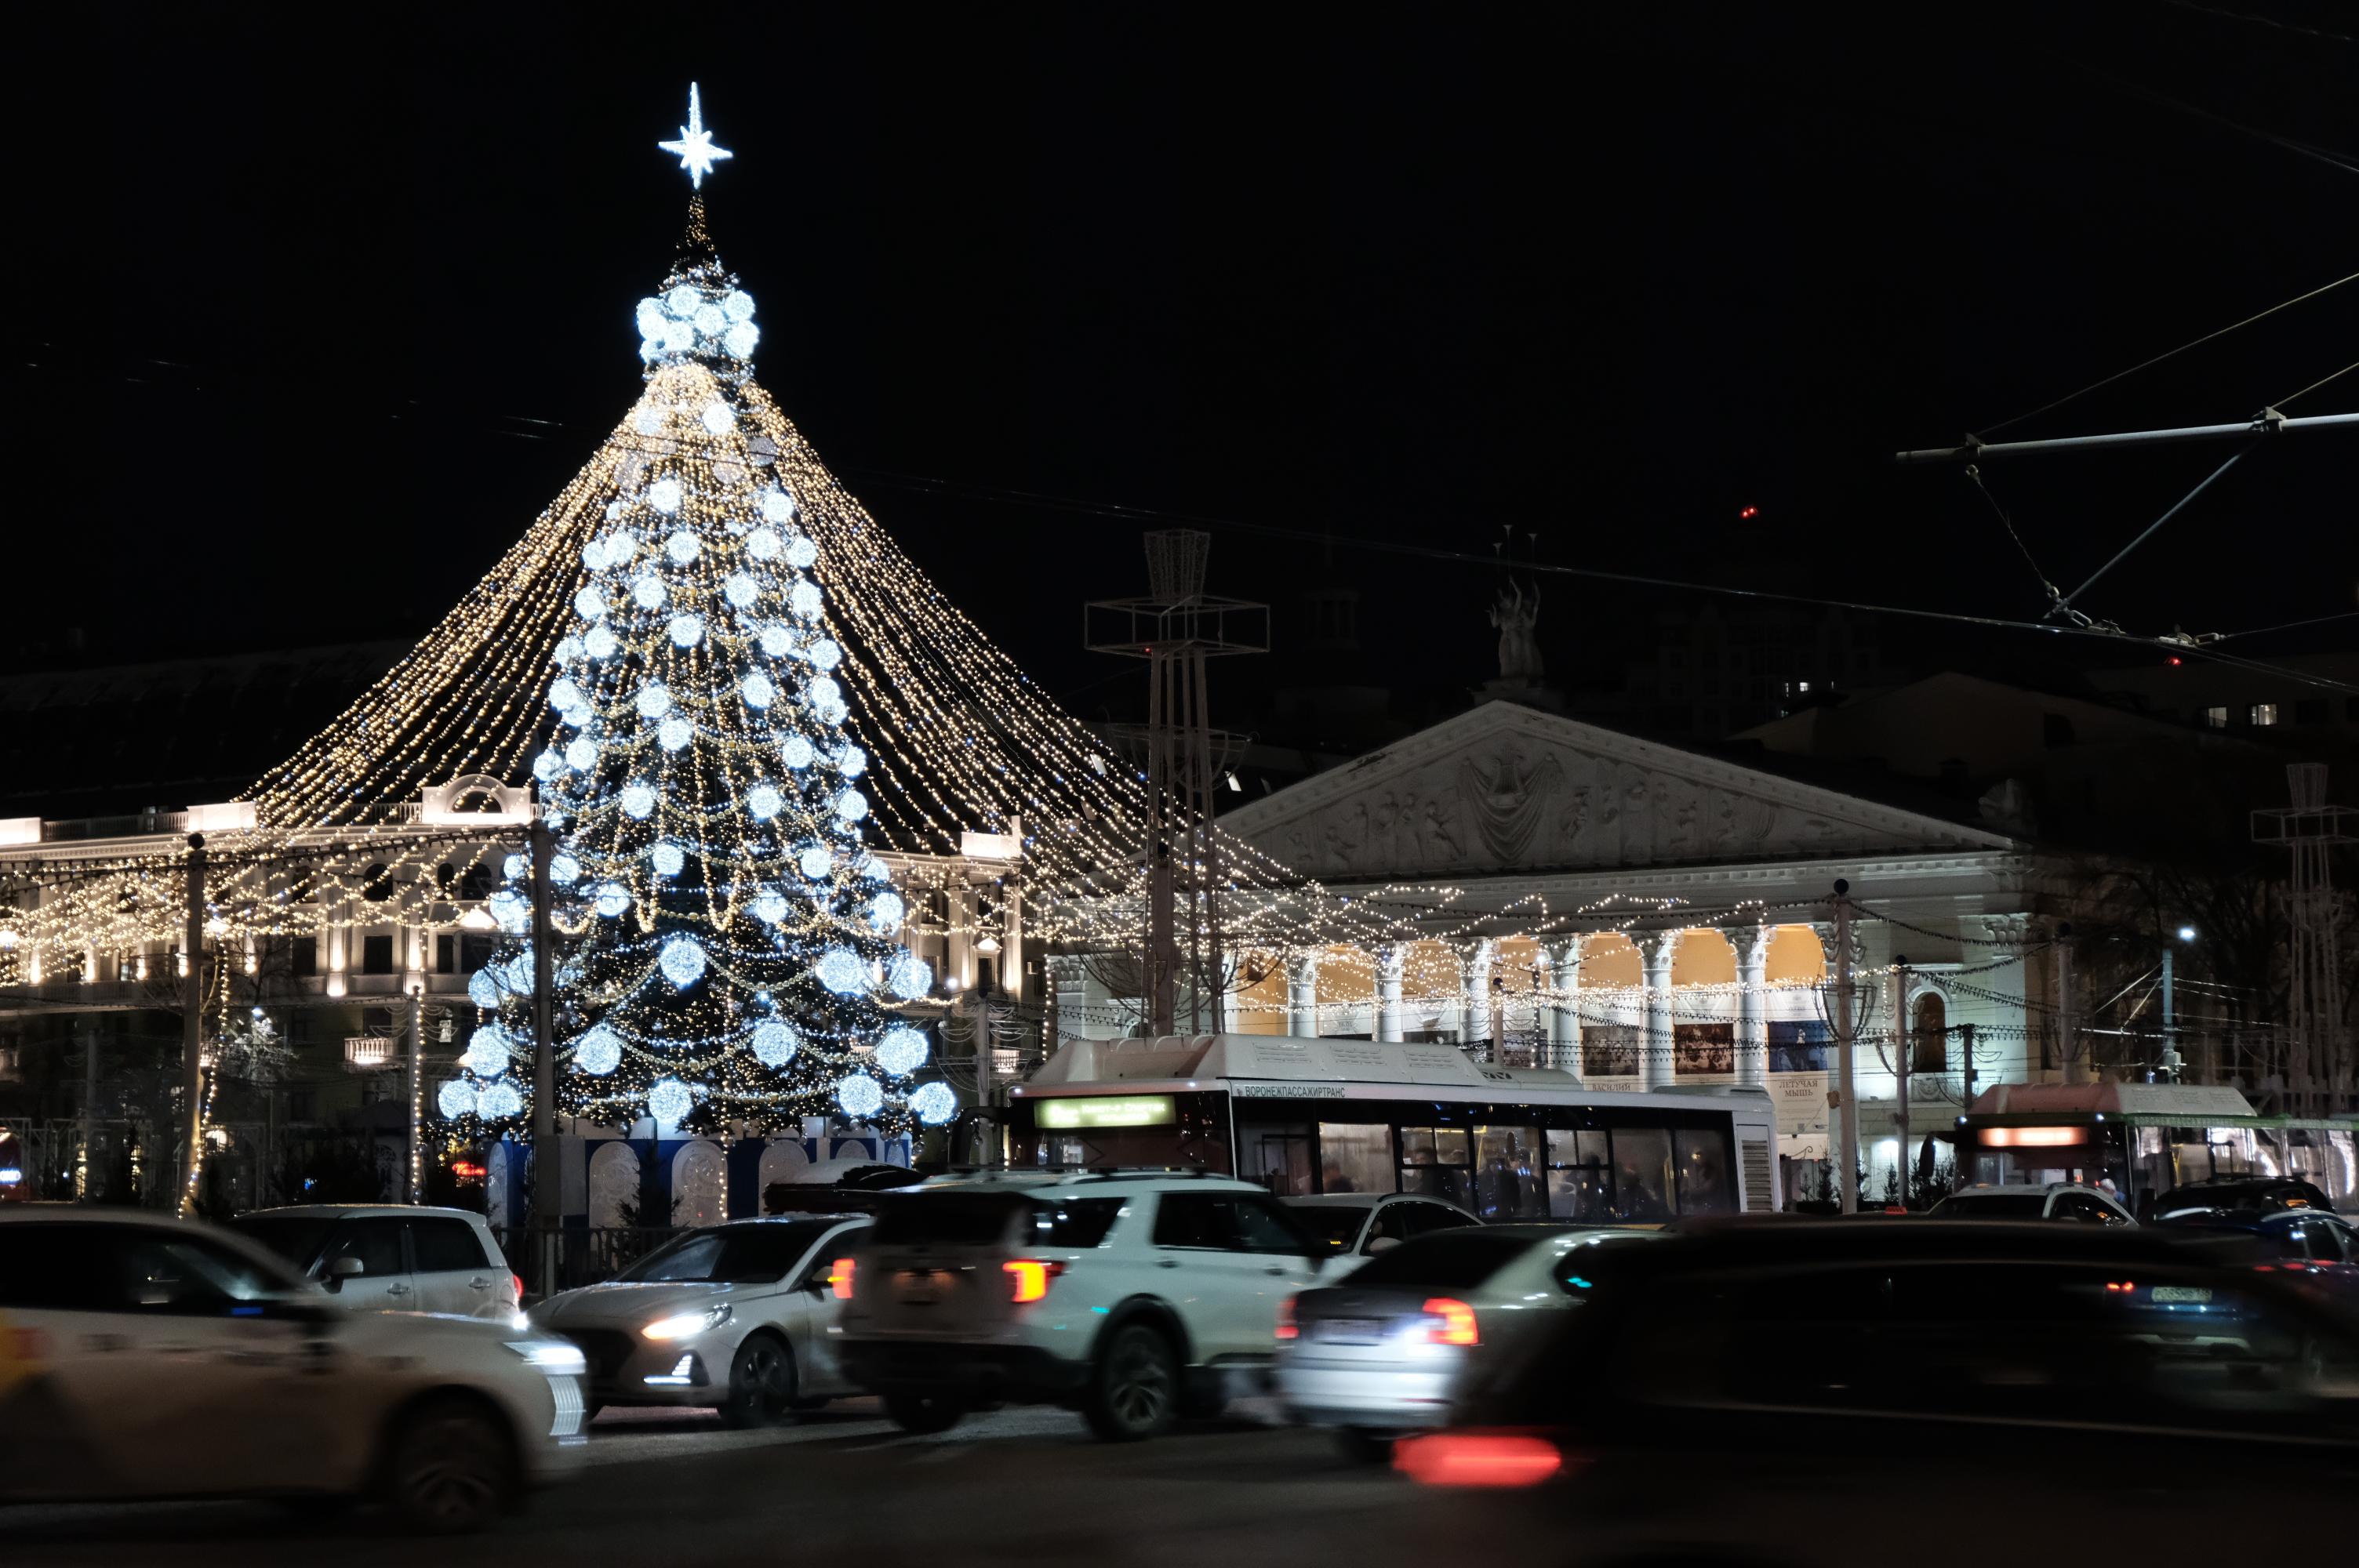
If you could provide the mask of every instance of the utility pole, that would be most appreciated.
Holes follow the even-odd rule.
[[[1832,1096],[1835,1104],[1840,1212],[1845,1215],[1856,1214],[1858,1202],[1857,1167],[1859,1139],[1855,1081],[1851,908],[1847,880],[1838,879],[1834,884],[1834,914],[1836,960],[1835,1006],[1833,1022],[1838,1055],[1838,1078]]]
[[[186,1144],[181,1168],[178,1211],[184,1215],[190,1211],[201,1168],[203,1129],[202,1013],[204,996],[205,851],[203,836],[191,833],[187,840],[190,852],[186,866],[186,924],[183,950],[186,976],[182,1076],[185,1102],[184,1126]]]
[[[94,1018],[83,1021],[92,1025],[84,1033],[85,1058],[85,1080],[81,1132],[81,1155],[76,1173],[74,1196],[79,1201],[87,1201],[90,1196],[94,1171],[94,1144],[95,1109],[100,1075],[99,1069],[100,1036]]]
[[[2065,922],[2058,926],[2056,972],[2058,995],[2055,1011],[2058,1022],[2060,1061],[2064,1084],[2078,1085],[2088,1081],[2085,1060],[2075,1051],[2076,1023],[2073,989],[2071,925]]]
[[[533,1215],[538,1265],[534,1284],[545,1299],[557,1290],[556,1257],[561,1210],[561,1172],[555,1129],[553,1043],[553,929],[549,868],[554,850],[553,835],[540,808],[536,803],[530,833],[534,990]]]
[[[2174,976],[2174,949],[2171,941],[2166,935],[2160,957],[2160,1011],[2162,1043],[2159,1064],[2164,1082],[2180,1083],[2181,1076],[2181,1057],[2177,1046],[2174,1016],[2173,983]]]
[[[1908,1207],[1912,1163],[1911,1145],[1912,1125],[1910,1103],[1913,1039],[1908,1026],[1908,961],[1905,956],[1895,956],[1894,1016],[1892,1030],[1897,1055],[1896,1073],[1897,1087],[1898,1173],[1902,1207]]]

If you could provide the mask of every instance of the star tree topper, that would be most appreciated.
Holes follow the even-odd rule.
[[[659,149],[679,156],[681,168],[690,173],[692,188],[700,189],[702,178],[712,171],[716,161],[733,158],[734,153],[714,145],[701,120],[698,85],[691,81],[687,124],[681,127],[679,139],[659,143]]]

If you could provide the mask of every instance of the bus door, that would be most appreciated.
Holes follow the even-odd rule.
[[[1312,1126],[1307,1119],[1278,1121],[1247,1120],[1240,1117],[1237,1175],[1262,1184],[1277,1197],[1306,1196],[1320,1190],[1315,1179]]]

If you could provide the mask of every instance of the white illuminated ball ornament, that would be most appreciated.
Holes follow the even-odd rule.
[[[588,771],[596,765],[599,751],[595,743],[586,738],[576,738],[565,748],[565,759],[569,766],[578,771]]]
[[[812,619],[818,616],[821,608],[821,593],[817,584],[808,579],[798,579],[788,594],[789,608],[798,615],[805,619]]]
[[[775,530],[766,527],[754,528],[746,536],[745,545],[748,555],[756,560],[768,561],[778,557],[783,548],[783,541]]]
[[[676,1124],[693,1109],[693,1097],[688,1087],[676,1079],[667,1078],[654,1085],[648,1092],[647,1108],[653,1119],[662,1124]]]
[[[856,1119],[864,1119],[875,1115],[883,1107],[883,1093],[875,1079],[865,1074],[854,1073],[842,1079],[837,1086],[837,1103],[846,1114]]]
[[[826,989],[840,995],[854,994],[866,989],[867,977],[865,968],[855,955],[847,948],[834,947],[823,953],[815,966],[814,973]]]
[[[939,1125],[950,1121],[956,1115],[958,1108],[955,1095],[946,1084],[937,1081],[920,1086],[908,1098],[908,1108],[920,1122],[929,1125]]]
[[[682,528],[669,535],[665,541],[665,550],[669,558],[676,564],[686,565],[696,561],[701,552],[701,541],[693,532]]]
[[[730,321],[741,323],[751,321],[756,312],[756,303],[751,296],[743,290],[733,290],[722,300],[722,309]]]
[[[672,618],[668,626],[668,634],[674,644],[683,649],[691,648],[703,639],[704,621],[697,615],[684,613]]]
[[[665,943],[659,953],[658,965],[665,977],[676,989],[686,990],[703,977],[707,965],[706,955],[701,944],[688,935],[675,935]]]
[[[781,759],[788,768],[799,770],[810,767],[817,757],[816,749],[807,738],[798,733],[788,736],[780,745]]]
[[[580,879],[581,870],[580,862],[572,855],[560,851],[550,858],[549,875],[551,882],[560,887],[570,886]]]
[[[628,909],[631,895],[618,883],[608,882],[599,889],[594,904],[597,914],[607,918],[618,917]]]
[[[788,913],[788,905],[785,897],[774,888],[764,887],[756,897],[752,906],[754,914],[764,922],[774,925],[783,921]]]
[[[813,643],[808,654],[810,664],[822,671],[832,671],[841,663],[842,655],[841,646],[832,639],[821,638]]]
[[[523,1109],[523,1100],[520,1092],[512,1083],[502,1081],[488,1086],[482,1091],[479,1101],[479,1111],[484,1117],[495,1119],[516,1116]]]
[[[777,693],[775,686],[766,675],[757,671],[745,677],[739,687],[741,694],[747,706],[757,709],[766,708],[775,699]]]
[[[644,819],[652,814],[658,801],[654,788],[643,782],[634,782],[625,785],[620,795],[621,806],[625,813],[635,819]]]
[[[741,609],[750,608],[758,597],[759,586],[754,578],[744,573],[734,573],[723,581],[723,595],[733,606]]]
[[[875,1063],[887,1073],[897,1076],[906,1076],[922,1065],[928,1058],[929,1049],[925,1035],[917,1029],[903,1025],[887,1030],[877,1044],[875,1053]]]
[[[652,575],[643,575],[632,583],[630,592],[634,602],[643,609],[651,610],[660,609],[666,601],[667,590],[661,579]]]
[[[751,1035],[751,1049],[757,1061],[766,1067],[776,1068],[783,1065],[794,1056],[799,1047],[799,1039],[796,1032],[785,1022],[773,1019],[763,1021],[756,1025]]]
[[[814,881],[823,880],[830,875],[833,868],[833,856],[832,851],[823,845],[812,845],[802,850],[799,859],[799,868],[806,878]]]
[[[479,1108],[480,1098],[476,1087],[463,1080],[455,1079],[443,1082],[437,1091],[437,1107],[445,1119],[455,1119],[475,1113]]]
[[[549,698],[550,706],[560,710],[579,706],[584,699],[584,695],[577,684],[568,677],[560,677],[549,687]]]
[[[761,497],[762,513],[766,521],[774,524],[785,524],[793,521],[797,508],[794,499],[783,492],[776,489],[766,491]]]
[[[497,979],[487,969],[476,971],[468,981],[468,994],[471,1001],[479,1008],[493,1009],[497,1007],[501,999],[501,989]]]
[[[573,604],[578,614],[585,620],[595,622],[605,615],[607,609],[605,599],[594,587],[584,587],[574,596]]]
[[[746,793],[745,806],[748,814],[757,820],[766,821],[775,816],[784,805],[784,798],[778,790],[766,783],[756,785]]]
[[[705,406],[700,415],[701,422],[708,432],[715,436],[726,435],[735,428],[735,416],[725,402],[715,399]],[[699,328],[709,335],[719,335],[725,326],[716,310],[712,312],[715,320],[707,328],[704,311],[699,311]]]
[[[839,795],[835,805],[835,812],[839,818],[848,823],[858,822],[867,815],[868,804],[864,795],[857,790],[846,789]]]
[[[786,626],[774,623],[764,628],[759,634],[759,643],[765,654],[777,658],[790,657],[798,650],[794,633]]]
[[[683,496],[682,487],[677,480],[667,478],[658,481],[649,486],[647,492],[647,503],[657,511],[668,514],[677,512],[681,503]]]
[[[667,687],[662,682],[654,682],[642,688],[636,700],[636,711],[645,719],[660,719],[670,710],[671,698]]]
[[[807,568],[816,562],[819,553],[815,543],[807,536],[798,535],[788,546],[786,558],[790,566],[799,568]]]
[[[607,1025],[602,1023],[593,1026],[577,1040],[574,1054],[574,1065],[586,1074],[603,1076],[612,1073],[620,1064],[622,1054],[621,1037]]]
[[[650,853],[651,863],[658,875],[670,876],[679,874],[685,866],[685,854],[679,845],[668,840],[656,844]]]
[[[709,302],[700,305],[694,311],[691,319],[699,332],[708,336],[717,335],[726,330],[728,319],[719,307]]]
[[[931,988],[932,977],[929,966],[921,958],[905,949],[892,957],[887,965],[887,985],[896,995],[908,1000],[923,998]]]
[[[848,742],[839,749],[837,755],[838,771],[846,778],[856,778],[866,769],[868,756],[861,747]]]
[[[617,640],[604,625],[601,624],[593,628],[583,641],[584,651],[592,659],[603,659],[612,656],[619,646]]]
[[[470,1037],[470,1043],[461,1059],[469,1069],[483,1077],[495,1076],[506,1071],[510,1060],[509,1047],[504,1032],[495,1024],[488,1024],[476,1029]]]
[[[672,289],[666,297],[664,302],[665,307],[672,316],[683,318],[691,317],[701,302],[701,297],[696,289],[687,285],[681,285]]]
[[[693,737],[693,727],[684,719],[674,717],[665,719],[658,728],[658,742],[667,751],[675,752],[684,748]]]
[[[730,327],[723,339],[724,347],[732,356],[742,360],[750,358],[758,341],[759,330],[750,323],[738,323]]]
[[[897,928],[906,917],[906,905],[899,894],[889,890],[877,894],[870,904],[869,918],[872,927],[880,932],[889,932]]]
[[[554,778],[565,766],[563,760],[556,752],[545,751],[536,757],[533,767],[534,777],[544,784]]]

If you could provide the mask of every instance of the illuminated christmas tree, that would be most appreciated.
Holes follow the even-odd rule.
[[[949,1119],[956,1102],[947,1086],[909,1082],[928,1058],[927,1037],[886,1007],[926,995],[933,983],[926,963],[898,944],[904,903],[863,840],[868,756],[847,727],[851,710],[835,674],[844,658],[812,568],[820,550],[798,524],[799,483],[766,426],[777,416],[751,378],[756,305],[716,255],[705,230],[700,181],[729,152],[712,146],[692,87],[689,125],[669,144],[697,185],[687,239],[659,292],[637,306],[645,395],[559,505],[591,523],[547,695],[557,723],[532,769],[558,848],[551,859],[559,1111],[619,1126],[645,1118],[691,1131],[769,1130],[828,1112],[893,1130]],[[437,1103],[462,1138],[527,1127],[533,1037],[530,868],[515,855],[487,907],[509,939],[469,988],[484,1016]]]

